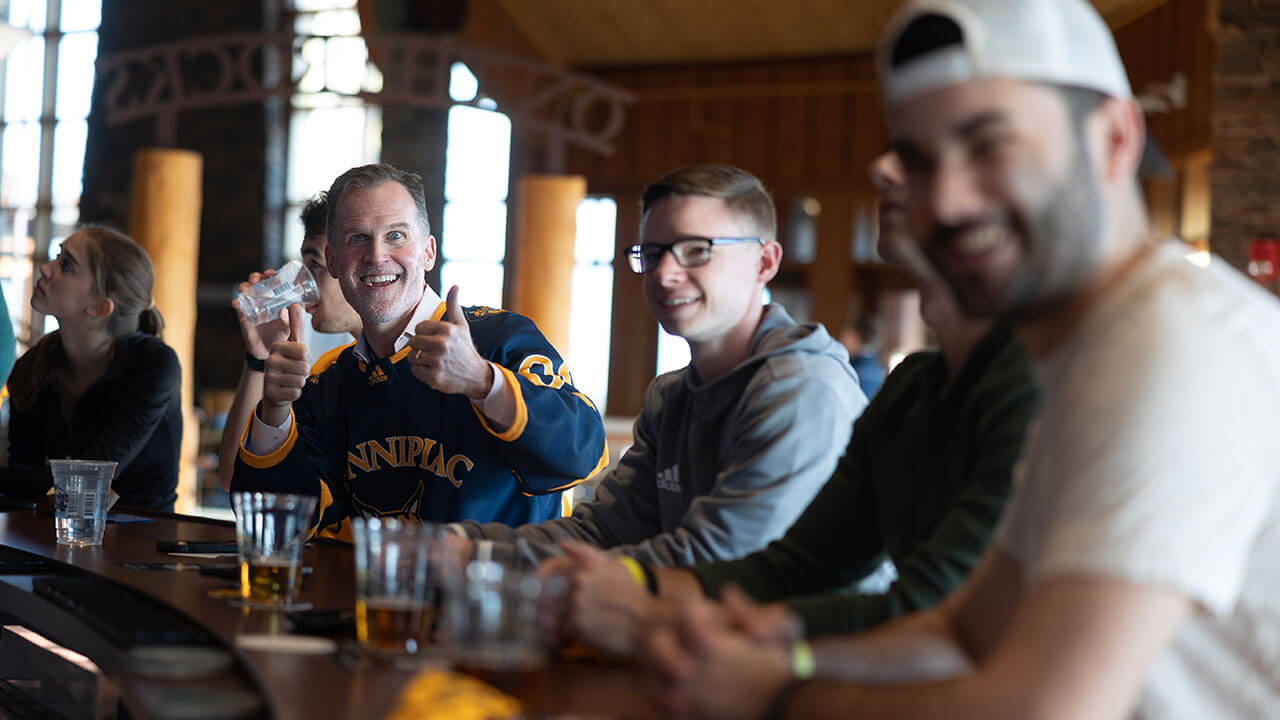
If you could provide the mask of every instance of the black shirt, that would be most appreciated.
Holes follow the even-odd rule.
[[[156,337],[137,333],[117,339],[113,358],[105,374],[83,394],[73,411],[70,425],[64,419],[56,386],[50,378],[32,405],[23,408],[12,402],[9,436],[9,468],[0,469],[0,492],[13,496],[32,497],[43,496],[53,484],[47,460],[51,458],[115,460],[118,464],[111,488],[120,495],[120,505],[171,510],[175,501],[182,427],[180,400],[180,366],[175,352]],[[34,382],[33,374],[42,354],[58,365],[67,362],[56,333],[42,339],[40,344],[55,343],[52,353],[39,353],[39,345],[19,358],[9,379],[11,398],[23,396],[22,389]]]

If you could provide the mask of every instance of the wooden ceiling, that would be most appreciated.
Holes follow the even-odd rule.
[[[865,52],[873,48],[877,36],[899,2],[864,0],[495,0],[533,50],[549,63],[570,66],[611,66],[758,59],[782,59]],[[1162,4],[1166,0],[1091,0],[1115,28]]]

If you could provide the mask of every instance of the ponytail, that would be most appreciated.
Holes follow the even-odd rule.
[[[138,315],[138,331],[161,339],[165,325],[163,316],[153,302]]]

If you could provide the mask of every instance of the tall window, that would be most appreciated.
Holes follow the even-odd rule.
[[[20,352],[49,330],[56,328],[56,320],[31,311],[29,304],[35,268],[57,253],[61,243],[78,222],[88,115],[92,93],[101,11],[101,0],[0,0],[0,15],[12,26],[29,29],[34,36],[16,46],[3,66],[3,121],[0,127],[0,285],[21,346]]]
[[[450,109],[448,119],[441,258],[441,293],[445,294],[452,285],[460,286],[460,303],[501,307],[504,276],[508,184],[511,141],[511,123],[507,116],[497,111],[493,101],[480,100],[479,107],[456,105]],[[463,63],[454,63],[451,71],[450,94],[455,103],[475,100],[478,87],[477,79]]]
[[[294,30],[298,35],[318,35],[302,42],[292,63],[298,81],[298,90],[291,98],[286,192],[287,206],[284,221],[284,257],[298,259],[304,231],[297,217],[303,205],[317,193],[327,189],[338,175],[350,168],[378,161],[380,154],[381,110],[353,96],[362,90],[375,90],[381,79],[369,61],[367,45],[359,35],[361,27],[354,0],[295,0]],[[313,333],[310,340],[313,356],[350,340],[345,334],[325,335]]]
[[[576,215],[575,264],[572,275],[571,307],[567,359],[576,387],[590,398],[602,413],[606,410],[612,309],[613,267],[616,221],[616,202],[610,198],[586,198],[580,203]]]

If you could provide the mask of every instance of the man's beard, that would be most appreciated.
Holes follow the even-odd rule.
[[[1089,157],[1082,138],[1077,135],[1071,168],[1066,177],[1045,195],[1046,201],[1026,222],[1028,256],[1020,271],[1011,279],[1004,304],[1006,315],[1016,321],[1032,319],[1058,309],[1087,284],[1094,273],[1098,259],[1098,247],[1103,241],[1101,192],[1093,176]]]

